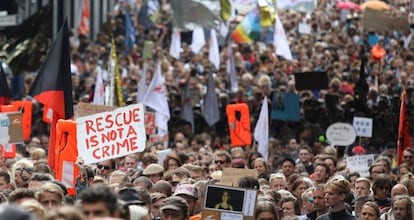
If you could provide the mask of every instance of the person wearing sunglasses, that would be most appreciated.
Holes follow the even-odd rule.
[[[231,156],[228,152],[224,151],[216,151],[214,155],[214,162],[216,165],[216,170],[223,170],[223,168],[230,168],[231,166]]]
[[[412,168],[414,168],[414,150],[410,148],[407,148],[403,151],[402,162],[408,165]]]
[[[96,167],[96,175],[101,176],[106,179],[108,179],[110,175],[113,171],[115,167],[115,161],[113,160],[106,160],[98,163]]]

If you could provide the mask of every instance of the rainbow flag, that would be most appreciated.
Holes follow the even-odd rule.
[[[249,43],[255,40],[259,39],[261,31],[260,18],[259,12],[256,8],[246,15],[243,19],[237,26],[231,35],[232,39],[237,43]]]

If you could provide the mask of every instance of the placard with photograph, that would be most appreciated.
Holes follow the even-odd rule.
[[[206,194],[202,214],[202,219],[213,218],[218,220],[235,219],[253,219],[257,195],[257,191],[252,189],[245,189],[230,187],[219,185],[208,185],[206,190]]]

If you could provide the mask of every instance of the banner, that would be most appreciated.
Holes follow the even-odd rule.
[[[144,109],[142,104],[137,104],[119,108],[111,112],[105,112],[89,116],[83,117],[77,119],[77,139],[79,155],[82,155],[86,165],[110,159],[124,156],[132,153],[141,152],[145,149],[146,138],[144,122]]]

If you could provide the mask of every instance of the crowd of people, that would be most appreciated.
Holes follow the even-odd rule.
[[[254,219],[265,220],[317,219],[414,220],[414,151],[412,147],[404,150],[400,165],[396,160],[396,149],[400,94],[406,92],[409,117],[414,103],[414,49],[412,29],[406,32],[367,32],[360,24],[362,12],[354,9],[341,10],[336,7],[336,1],[321,0],[313,12],[278,10],[277,16],[281,18],[294,60],[289,60],[275,54],[275,46],[264,37],[250,44],[238,44],[224,39],[220,49],[220,68],[215,68],[208,60],[208,42],[198,54],[191,51],[191,32],[183,32],[180,59],[169,56],[172,28],[171,8],[167,0],[161,0],[159,19],[150,26],[144,26],[139,20],[139,12],[143,5],[142,1],[119,1],[95,42],[84,36],[73,35],[71,39],[71,66],[74,103],[92,102],[97,72],[107,69],[112,39],[108,33],[112,33],[116,43],[125,104],[136,104],[138,82],[145,73],[148,85],[159,63],[166,87],[171,115],[168,144],[148,142],[145,151],[85,166],[81,154],[75,162],[80,171],[76,186],[76,194],[70,193],[63,183],[56,180],[47,162],[49,140],[48,126],[42,122],[42,106],[35,105],[32,137],[27,144],[18,148],[19,152],[17,158],[4,160],[0,174],[0,198],[3,203],[15,204],[26,212],[10,207],[0,210],[0,219],[10,216],[23,216],[43,220],[80,219],[201,219],[207,185],[219,183],[225,168],[256,169],[257,177],[244,176],[239,179],[238,187],[258,190]],[[231,146],[226,114],[226,105],[236,103],[248,103],[253,128],[258,118],[263,98],[267,97],[270,107],[275,93],[294,93],[300,96],[301,120],[297,122],[270,120],[269,156],[266,161],[258,151],[256,144],[236,147]],[[324,137],[327,127],[335,122],[351,123],[355,115],[374,119],[372,138],[360,137],[351,146],[330,146]],[[316,91],[296,90],[294,73],[314,71],[327,72],[330,88]],[[209,74],[213,74],[219,103],[220,120],[210,127],[203,116],[203,104]],[[369,176],[363,178],[359,172],[350,172],[345,160],[346,156],[374,154],[376,159],[369,164]],[[125,53],[125,10],[128,10],[136,30],[136,39],[130,51]],[[232,91],[226,63],[228,44],[232,47],[239,88],[237,92]],[[186,86],[190,89],[193,108],[194,126],[180,117]],[[388,1],[398,12],[412,16],[410,1]],[[223,202],[216,205],[219,209],[231,211],[235,205],[229,194],[223,193]],[[374,44],[385,48],[386,54],[381,60],[372,60],[370,50]],[[145,41],[152,41],[154,45],[153,57],[143,58]],[[168,148],[173,151],[162,161],[158,161],[157,152]],[[310,34],[301,33],[297,28],[302,22],[310,26]],[[25,78],[26,91],[31,86],[34,76],[27,73]],[[354,0],[358,5],[364,1]]]

